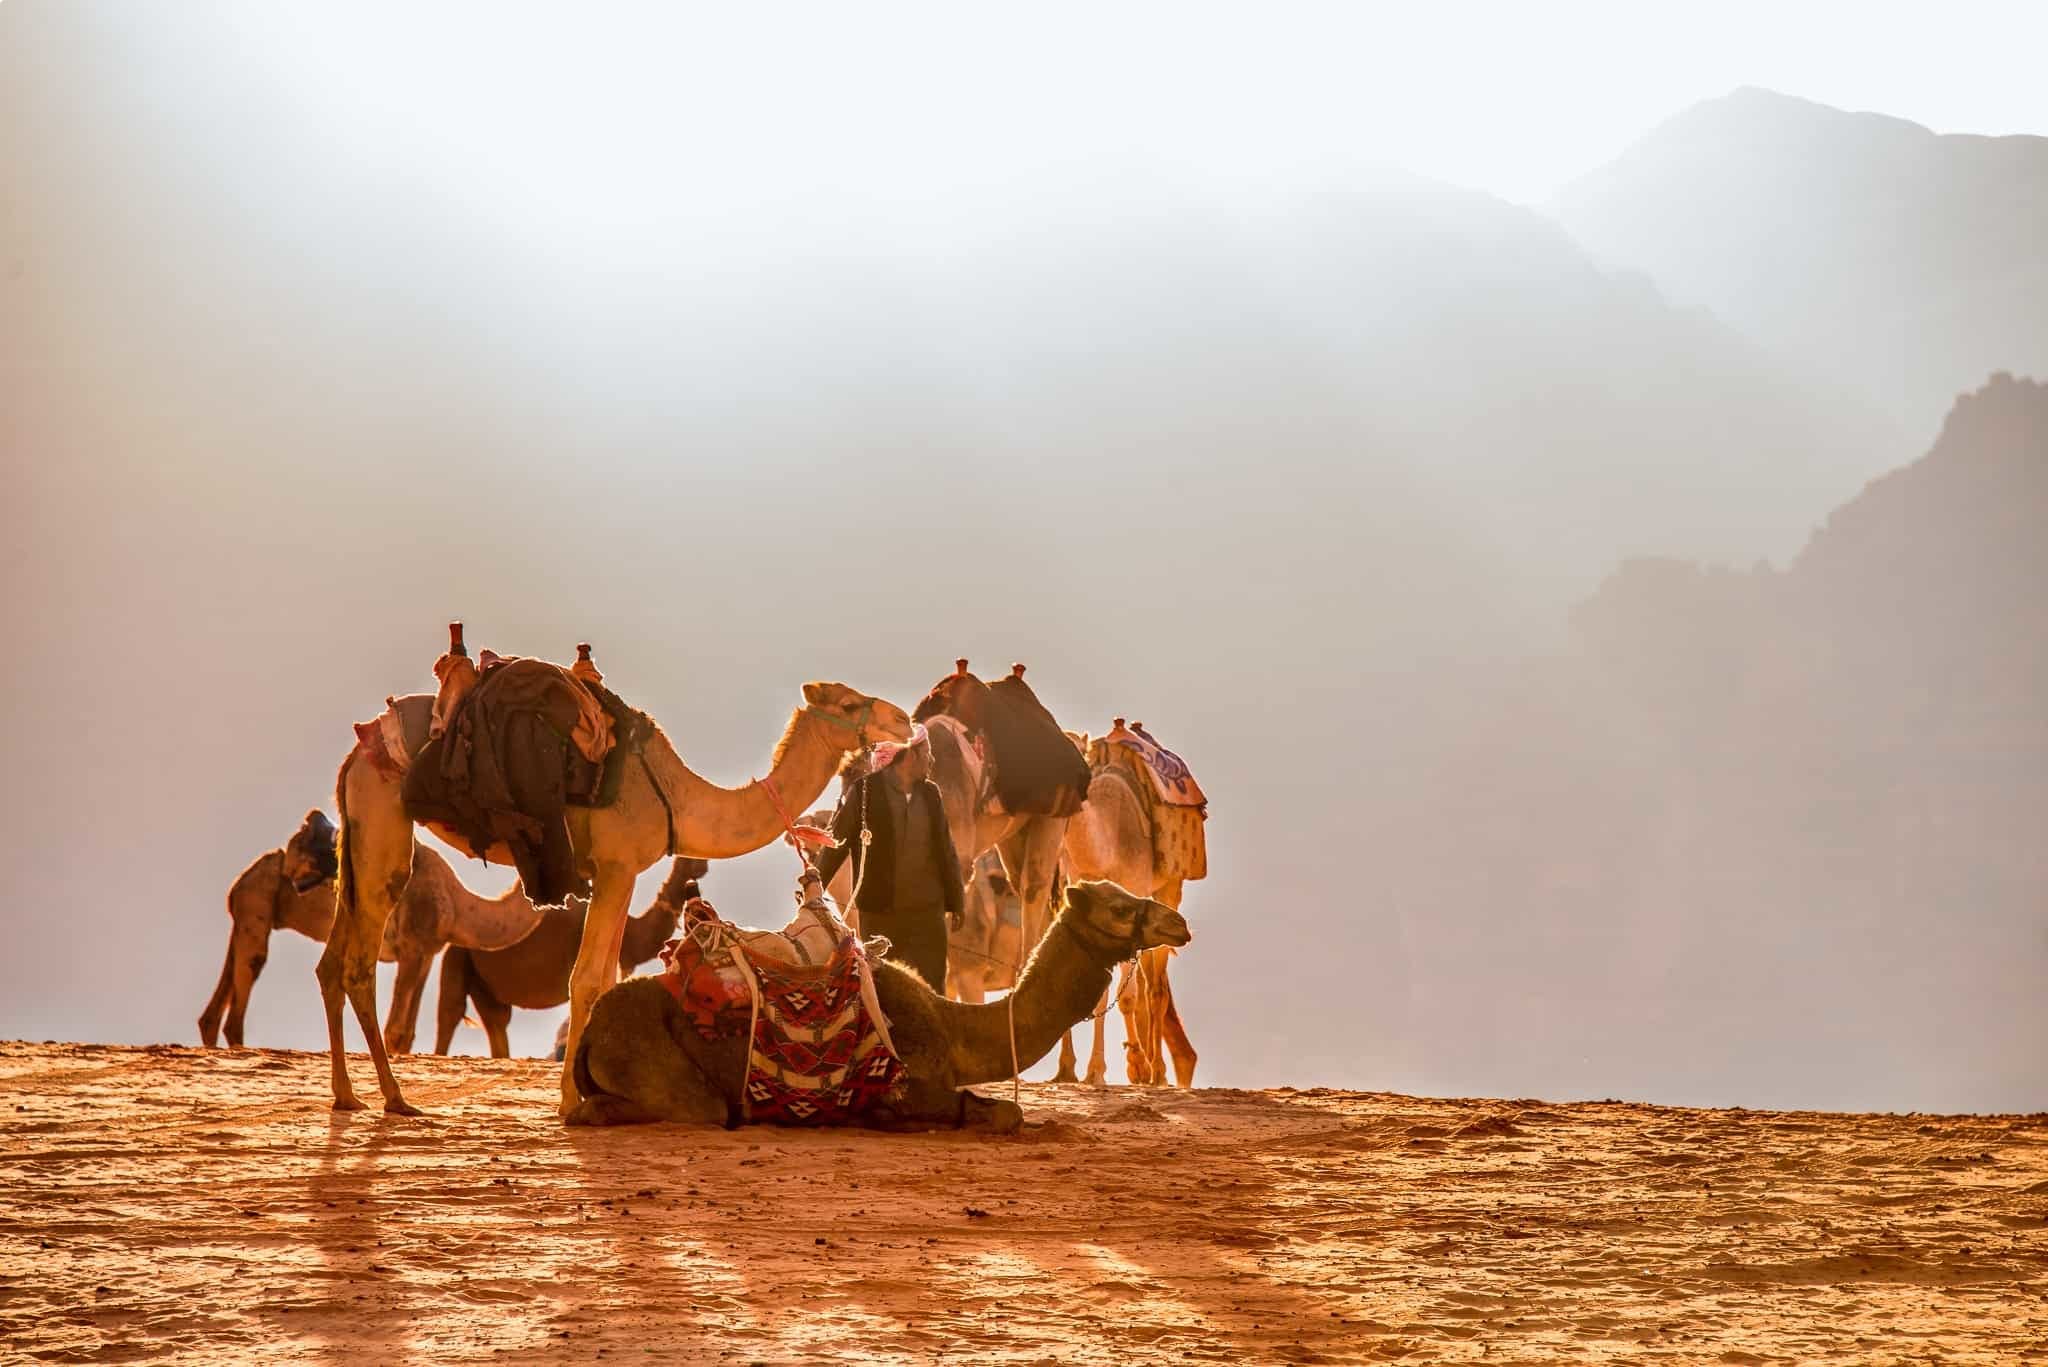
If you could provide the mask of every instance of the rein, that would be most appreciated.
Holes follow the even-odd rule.
[[[815,827],[797,827],[771,775],[754,780],[768,797],[803,868],[810,868],[811,861],[805,853],[806,847],[828,843]],[[804,714],[854,730],[857,736],[864,735],[876,703],[870,697],[857,718],[849,720],[814,704],[806,703],[800,711]]]

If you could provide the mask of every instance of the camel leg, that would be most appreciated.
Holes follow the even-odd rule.
[[[1167,1000],[1166,970],[1171,950],[1165,947],[1155,947],[1141,952],[1138,967],[1144,983],[1141,1044],[1150,1085],[1166,1085],[1167,1078],[1162,1046],[1163,1019]]]
[[[362,1110],[363,1104],[355,1094],[347,1071],[343,1027],[344,992],[342,982],[346,943],[350,937],[349,929],[338,917],[316,966],[316,976],[320,986],[330,1045],[331,1081],[334,1111]]]
[[[576,961],[571,974],[569,1031],[561,1081],[560,1116],[569,1119],[579,1099],[574,1078],[573,1065],[584,1026],[597,999],[618,980],[618,957],[636,871],[614,862],[597,867]]]
[[[447,1055],[466,1011],[469,988],[469,964],[468,951],[459,946],[452,946],[444,952],[440,969],[434,1054]]]
[[[212,995],[201,1012],[197,1023],[204,1048],[212,1048],[217,1046],[221,1018],[232,992],[235,946],[232,932],[221,974]]]
[[[328,1024],[334,1109],[361,1109],[348,1076],[342,1020],[342,1002],[345,995],[365,1036],[388,1113],[410,1115],[418,1112],[406,1102],[390,1066],[375,1014],[376,968],[386,926],[409,879],[413,848],[412,826],[403,809],[397,782],[383,777],[356,754],[344,763],[336,793],[342,817],[341,858],[346,861],[338,891],[335,922],[317,970]]]
[[[267,962],[267,948],[272,928],[266,924],[246,930],[238,928],[231,941],[230,953],[234,971],[224,1029],[226,1040],[230,1048],[242,1048],[244,1041],[244,1027],[246,1012],[254,984]]]
[[[434,957],[431,952],[424,954],[409,944],[399,955],[391,1002],[383,1034],[387,1052],[394,1056],[411,1054],[417,1028],[417,1020],[423,998],[426,978]]]
[[[1148,1004],[1151,1027],[1151,1064],[1157,1081],[1163,1086],[1166,1081],[1165,1059],[1161,1055],[1161,1046],[1171,1055],[1177,1087],[1191,1088],[1198,1058],[1176,1008],[1170,983],[1170,966],[1174,953],[1171,948],[1160,947],[1147,952],[1148,957],[1156,956],[1156,968],[1151,985],[1152,999]],[[1153,896],[1176,911],[1181,910],[1185,880],[1174,878],[1163,883]]]
[[[1105,1027],[1110,999],[1110,989],[1106,988],[1095,1010],[1092,1034],[1092,1048],[1085,1078],[1086,1084],[1091,1087],[1106,1088]]]
[[[494,999],[478,999],[475,1004],[486,1034],[490,1056],[495,1059],[510,1058],[508,1026],[512,1013],[511,1008]]]
[[[1172,1058],[1177,1086],[1185,1090],[1192,1087],[1198,1056],[1188,1037],[1174,1002],[1170,986],[1162,979],[1165,1003],[1162,1030],[1167,1049]]]
[[[1158,1080],[1150,1067],[1150,1055],[1146,1040],[1146,1024],[1149,1018],[1150,983],[1144,971],[1142,957],[1127,965],[1118,995],[1117,1003],[1125,1028],[1125,1052],[1127,1081],[1133,1085],[1151,1085]]]

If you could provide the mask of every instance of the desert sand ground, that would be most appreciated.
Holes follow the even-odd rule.
[[[1025,1089],[1031,1128],[1019,1139],[791,1131],[565,1130],[551,1119],[555,1067],[540,1061],[412,1058],[401,1065],[421,1121],[327,1111],[324,1055],[0,1043],[0,1357],[61,1361],[471,1362],[1144,1361],[2020,1361],[2048,1353],[2048,1117],[1871,1116],[1687,1110],[1642,1105],[1440,1100],[1342,1092]]]

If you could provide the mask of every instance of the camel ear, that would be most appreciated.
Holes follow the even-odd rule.
[[[815,706],[822,705],[826,702],[825,685],[819,682],[806,682],[802,687],[802,694],[806,702]]]
[[[1100,904],[1101,888],[1100,883],[1092,882],[1072,882],[1067,885],[1065,895],[1067,905],[1077,911],[1087,911],[1095,909]]]

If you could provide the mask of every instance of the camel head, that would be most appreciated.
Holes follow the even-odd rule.
[[[671,869],[657,895],[655,901],[660,906],[672,905],[678,909],[687,901],[690,894],[686,888],[706,876],[711,865],[708,860],[690,856],[676,856],[672,862]]]
[[[303,893],[334,879],[338,871],[336,829],[322,811],[315,809],[307,813],[301,825],[284,846],[283,872],[296,891]]]
[[[835,682],[810,682],[803,685],[803,695],[809,712],[828,723],[823,729],[837,748],[850,751],[885,742],[905,742],[911,737],[911,719],[903,709],[883,699],[868,696],[844,684]]]
[[[1103,879],[1069,883],[1059,918],[1082,940],[1096,945],[1120,959],[1131,957],[1141,950],[1163,946],[1177,948],[1190,943],[1192,933],[1180,912],[1159,902],[1132,894],[1120,885]]]

